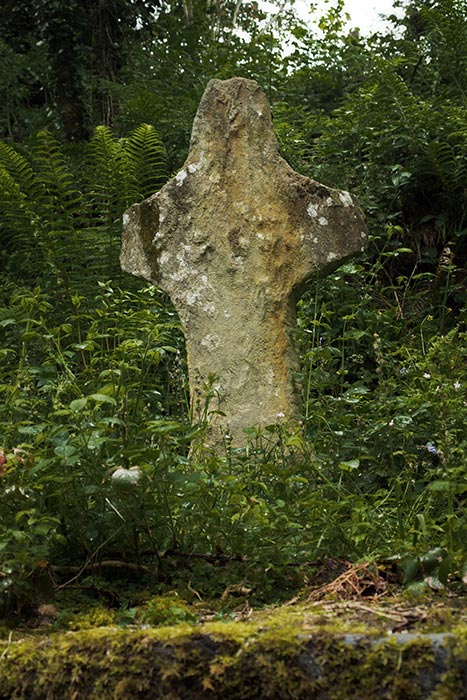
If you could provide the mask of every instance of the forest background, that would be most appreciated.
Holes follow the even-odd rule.
[[[327,558],[384,562],[398,569],[402,583],[420,587],[462,587],[466,572],[467,376],[466,282],[467,238],[467,6],[465,0],[408,0],[383,30],[368,37],[349,29],[338,0],[314,24],[305,24],[286,0],[269,16],[254,2],[226,0],[3,0],[0,9],[0,237],[2,248],[2,282],[0,292],[0,605],[5,615],[77,584],[97,595],[123,572],[126,579],[117,598],[122,605],[141,584],[157,590],[194,590],[204,597],[217,595],[233,582],[241,582],[259,603],[285,596]],[[312,280],[300,303],[296,335],[302,356],[303,433],[281,423],[249,431],[249,448],[212,456],[202,449],[202,432],[209,418],[211,387],[207,386],[203,421],[194,424],[190,417],[183,341],[179,321],[166,295],[119,270],[121,216],[127,206],[155,192],[185,161],[194,113],[208,80],[236,75],[256,79],[269,95],[282,154],[295,169],[327,185],[352,191],[365,210],[371,235],[370,250],[323,280]],[[187,447],[195,439],[200,447],[189,456]]]

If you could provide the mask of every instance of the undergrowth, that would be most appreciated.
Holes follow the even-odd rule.
[[[203,588],[201,596],[220,596],[233,584],[261,603],[276,600],[303,583],[316,563],[327,558],[386,562],[398,569],[402,583],[465,591],[466,558],[467,346],[465,282],[465,120],[456,95],[428,94],[420,81],[434,61],[409,55],[404,63],[405,42],[380,38],[371,66],[332,114],[289,101],[275,102],[276,123],[285,156],[328,184],[355,190],[367,213],[372,234],[368,256],[346,264],[326,279],[311,280],[299,304],[296,337],[302,356],[303,413],[300,425],[285,425],[280,414],[273,425],[248,430],[248,447],[217,454],[189,448],[201,444],[210,408],[199,425],[190,420],[183,336],[171,302],[157,289],[122,274],[118,260],[123,210],[158,189],[169,176],[165,149],[155,127],[143,124],[122,140],[107,127],[98,127],[89,143],[63,145],[45,130],[18,147],[0,143],[0,236],[5,264],[0,292],[0,607],[3,615],[47,602],[76,586],[131,606],[121,593],[120,579],[156,593]],[[404,75],[412,67],[414,81]]]

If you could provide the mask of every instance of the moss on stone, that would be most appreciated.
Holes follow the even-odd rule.
[[[247,700],[267,699],[276,700],[373,700],[462,700],[467,682],[467,626],[455,627],[448,636],[384,635],[378,629],[360,624],[357,628],[345,619],[340,622],[318,608],[312,613],[308,609],[285,606],[276,610],[263,611],[253,615],[250,621],[221,621],[143,629],[122,629],[107,627],[55,634],[45,637],[0,644],[0,700],[121,700],[128,698],[151,700],[197,700],[201,698]]]

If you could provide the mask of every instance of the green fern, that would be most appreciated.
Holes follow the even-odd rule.
[[[134,173],[134,169],[120,141],[115,138],[110,128],[106,126],[98,126],[95,130],[87,150],[87,178],[86,185],[88,200],[94,217],[103,225],[108,225],[120,217],[123,211],[138,198],[138,189]]]
[[[443,187],[450,191],[455,185],[455,181],[452,177],[453,172],[456,168],[456,156],[454,148],[446,142],[432,141],[427,146],[420,158],[418,163],[419,167],[418,169],[419,175],[427,177],[436,177],[441,183]]]
[[[154,126],[147,124],[142,124],[131,133],[129,138],[123,142],[125,150],[132,165],[139,192],[138,199],[150,196],[161,188],[168,178],[165,148]]]
[[[39,220],[34,209],[40,187],[35,175],[28,161],[12,147],[0,141],[0,240],[6,260],[6,269],[14,269],[16,265],[21,265],[22,273],[27,276],[27,270],[37,263],[42,257],[38,250],[40,243],[38,235]]]
[[[40,191],[40,186],[37,180],[34,172],[29,162],[11,146],[3,142],[0,142],[0,163],[14,180],[21,191],[30,201],[34,201],[37,197]]]
[[[97,280],[112,278],[120,274],[119,258],[122,214],[126,207],[157,191],[167,178],[164,147],[154,126],[144,124],[133,131],[127,139],[117,139],[109,128],[104,126],[97,127],[91,140],[77,155],[81,157],[77,163],[67,157],[63,147],[48,131],[41,131],[34,140],[27,158],[10,145],[0,143],[0,207],[2,214],[0,229],[0,240],[14,267],[20,260],[23,267],[29,259],[32,271],[34,261],[40,260],[39,268],[52,271],[56,286],[65,286],[69,293],[83,293],[85,287],[95,293]]]
[[[89,259],[89,270],[97,277],[110,279],[120,274],[119,257],[121,230],[121,215],[128,206],[138,199],[138,189],[132,166],[120,140],[115,138],[110,128],[106,126],[99,126],[95,130],[92,138],[86,150],[85,197],[86,201],[88,230],[84,234],[88,242],[86,250],[93,251]]]
[[[33,254],[37,243],[33,212],[29,209],[27,197],[21,190],[18,184],[5,167],[0,164],[0,209],[1,213],[0,222],[0,243],[8,269],[14,267],[16,263],[20,261],[23,269],[27,266],[27,262]]]
[[[37,134],[32,149],[32,165],[37,179],[40,184],[40,189],[36,198],[36,204],[40,213],[50,232],[60,233],[66,231],[72,232],[76,227],[76,218],[81,209],[81,193],[75,183],[75,178],[71,169],[66,161],[61,145],[48,131],[43,130]]]
[[[119,270],[119,254],[121,230],[121,216],[124,210],[134,203],[154,193],[167,179],[167,172],[164,147],[155,128],[151,125],[143,124],[132,132],[128,139],[116,139],[109,127],[101,126],[96,128],[87,150],[86,200],[87,200],[89,226],[93,228],[95,237],[100,239],[101,251],[99,258],[105,262],[107,272],[106,277],[113,277]]]

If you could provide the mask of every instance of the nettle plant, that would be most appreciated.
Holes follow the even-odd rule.
[[[350,263],[323,282],[319,282],[301,302],[300,312],[306,428],[322,473],[336,488],[335,504],[328,502],[329,524],[323,523],[323,536],[329,549],[334,550],[335,531],[342,525],[342,540],[354,556],[415,557],[439,545],[450,558],[450,571],[459,570],[465,557],[466,520],[463,507],[466,488],[467,445],[465,435],[467,364],[465,338],[465,308],[456,315],[457,322],[447,334],[440,333],[444,310],[426,303],[421,315],[402,318],[399,304],[388,303],[388,294],[376,294],[372,274],[366,278],[362,264]],[[401,296],[408,281],[402,279],[396,293]]]
[[[121,552],[134,555],[140,546],[141,533],[150,541],[155,527],[158,548],[168,537],[166,523],[161,527],[165,489],[161,472],[165,473],[166,465],[162,443],[156,439],[156,427],[171,425],[173,432],[187,430],[187,422],[183,415],[185,397],[181,364],[181,336],[178,323],[164,306],[156,289],[149,287],[135,293],[121,290],[107,283],[100,286],[93,308],[81,309],[82,298],[73,296],[74,310],[65,322],[57,325],[51,298],[36,288],[28,293],[24,290],[11,298],[9,307],[1,309],[0,321],[6,340],[0,372],[3,400],[0,410],[5,464],[1,476],[3,495],[0,506],[2,560],[31,573],[40,562],[49,562],[54,552],[62,557],[89,558],[102,548],[102,554],[114,549],[116,539]],[[141,486],[137,489],[113,476],[118,470],[129,471],[134,465],[141,465]],[[183,436],[175,446],[183,455],[187,444]]]
[[[37,574],[58,563],[78,563],[83,570],[110,557],[116,561],[145,562],[154,579],[163,574],[171,552],[214,554],[246,560],[263,572],[325,556],[396,558],[413,564],[437,547],[436,561],[444,562],[440,578],[459,571],[465,557],[466,522],[463,510],[466,456],[465,421],[466,352],[465,309],[449,307],[455,270],[449,263],[446,275],[438,278],[439,260],[413,274],[401,260],[408,253],[396,224],[373,217],[372,225],[383,232],[374,238],[372,261],[353,260],[325,280],[316,280],[300,303],[297,337],[302,352],[303,434],[281,420],[261,431],[252,428],[248,447],[215,455],[190,449],[193,438],[201,439],[203,427],[190,424],[183,343],[178,320],[165,295],[119,273],[120,216],[127,205],[155,191],[165,179],[163,148],[153,127],[143,126],[123,141],[115,138],[105,126],[98,129],[91,143],[70,153],[44,132],[25,156],[8,146],[0,146],[1,241],[8,252],[8,273],[1,290],[0,419],[3,454],[0,464],[0,588],[4,600],[36,595]],[[412,285],[419,272],[434,283],[436,294],[428,297]],[[207,386],[206,420],[209,416],[209,390]]]
[[[154,126],[142,125],[126,139],[116,139],[107,127],[98,127],[90,143],[74,153],[66,152],[48,132],[39,133],[26,156],[6,144],[0,144],[0,199],[3,214],[0,235],[6,254],[8,275],[2,287],[0,309],[2,344],[0,351],[0,411],[3,497],[0,504],[2,574],[1,587],[10,590],[14,571],[20,581],[41,562],[49,562],[54,551],[87,557],[122,530],[122,523],[131,520],[123,529],[133,541],[137,507],[128,505],[120,490],[116,490],[117,506],[109,496],[106,488],[118,488],[111,477],[115,469],[131,467],[140,452],[155,447],[150,432],[144,432],[149,419],[186,421],[186,398],[183,377],[183,348],[178,321],[166,299],[153,287],[136,288],[132,281],[122,290],[118,259],[122,211],[129,204],[148,195],[165,182],[164,150]],[[112,274],[117,276],[116,282],[100,282]]]

